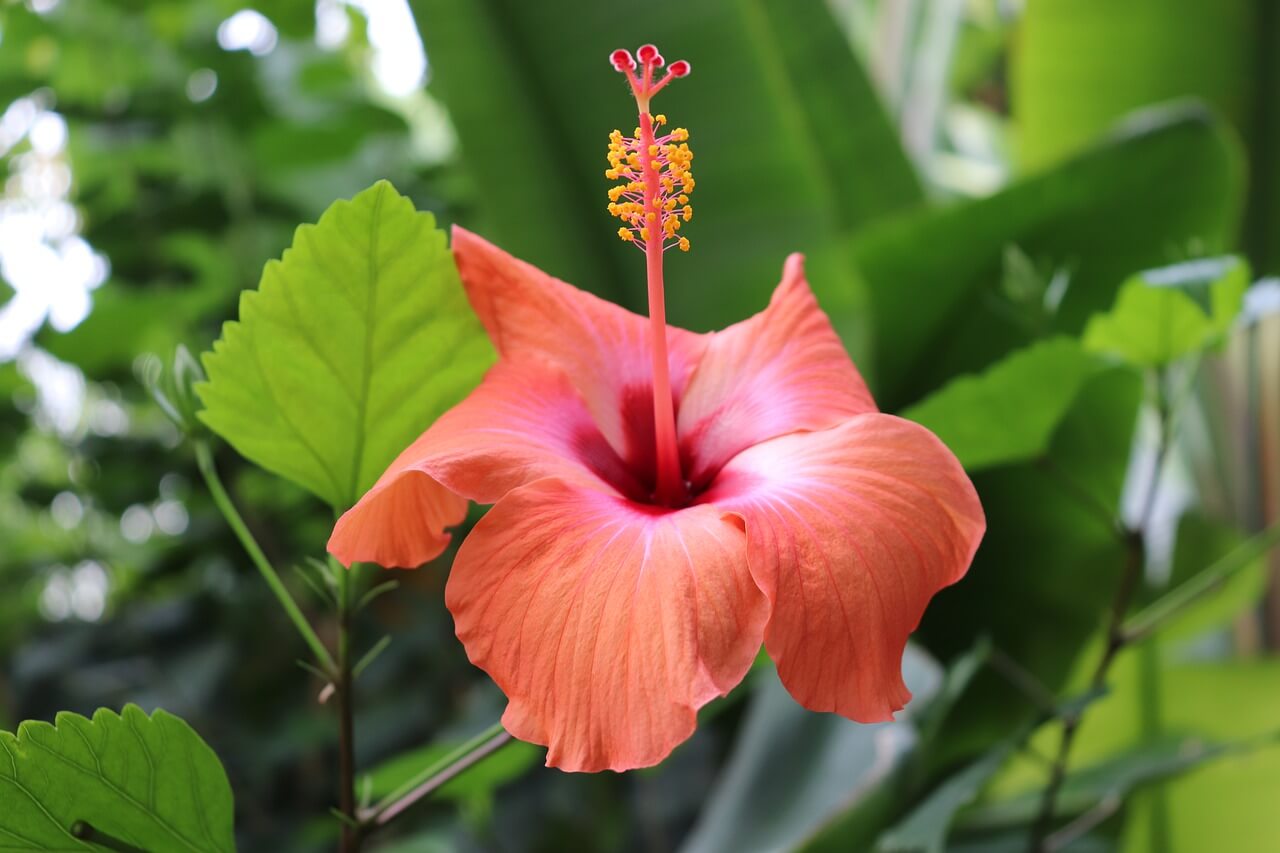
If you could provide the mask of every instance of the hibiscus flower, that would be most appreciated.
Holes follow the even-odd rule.
[[[880,412],[808,285],[801,255],[789,256],[771,302],[761,313],[719,332],[699,334],[666,325],[663,307],[662,252],[690,245],[678,232],[693,214],[687,199],[693,187],[686,130],[659,134],[666,118],[648,113],[655,91],[689,72],[688,62],[673,63],[661,80],[662,57],[648,44],[637,52],[615,51],[610,60],[632,85],[641,119],[634,136],[611,135],[608,177],[622,182],[610,192],[610,211],[624,222],[621,234],[646,253],[651,316],[636,315],[547,275],[462,228],[453,229],[452,248],[469,298],[500,355],[480,386],[407,448],[335,527],[328,550],[342,562],[413,568],[441,554],[470,501],[493,505],[457,550],[445,599],[470,660],[491,676],[510,700],[502,724],[516,738],[548,746],[547,765],[575,771],[622,770],[656,764],[694,732],[697,709],[741,682],[764,644],[786,689],[805,707],[868,723],[887,720],[911,698],[900,674],[904,647],[934,593],[964,576],[986,526],[973,486],[948,448],[920,425]]]

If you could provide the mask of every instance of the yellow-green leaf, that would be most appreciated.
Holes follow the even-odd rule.
[[[405,446],[477,384],[495,356],[481,326],[467,302],[444,237],[429,213],[420,213],[385,180],[347,201],[335,202],[314,225],[301,225],[281,260],[267,263],[259,289],[242,295],[238,322],[230,322],[203,362],[210,380],[199,387],[204,422],[251,461],[308,489],[339,510],[351,505]]]

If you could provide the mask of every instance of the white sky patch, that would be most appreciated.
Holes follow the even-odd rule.
[[[71,569],[64,566],[55,566],[50,572],[39,600],[40,611],[48,621],[64,621],[72,617],[87,622],[96,622],[104,616],[110,585],[110,580],[106,568],[96,560],[84,560]]]
[[[368,39],[373,51],[372,72],[382,90],[393,97],[408,96],[419,90],[424,81],[427,69],[427,60],[414,18],[406,0],[316,0],[316,43],[324,49],[337,49],[345,44],[350,34],[350,25],[345,6],[359,10],[368,20]]]
[[[242,9],[229,17],[220,24],[217,31],[217,40],[220,47],[227,51],[246,50],[258,57],[272,52],[278,42],[278,32],[269,19],[255,9]]]
[[[218,78],[216,72],[208,68],[202,68],[194,71],[189,75],[185,88],[188,99],[194,103],[199,103],[209,99],[215,93],[218,83]]]
[[[64,117],[42,106],[35,96],[17,99],[0,116],[0,154],[9,160],[9,172],[0,201],[0,276],[14,292],[0,305],[0,362],[13,360],[46,321],[58,332],[71,331],[89,314],[92,302],[91,292],[106,280],[109,271],[106,259],[78,235],[79,217],[69,198],[73,178],[66,154],[68,131]],[[26,150],[18,148],[25,140]]]
[[[52,431],[65,438],[70,438],[79,430],[84,415],[86,391],[85,377],[78,368],[60,361],[42,350],[29,347],[18,356],[18,368],[34,384],[37,394],[37,404],[33,416],[35,422],[40,428]]]

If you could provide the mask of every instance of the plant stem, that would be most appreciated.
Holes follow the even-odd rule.
[[[352,579],[349,574],[356,570],[354,564],[351,569],[333,566],[338,578],[339,623],[338,630],[338,663],[335,687],[339,720],[339,809],[350,821],[342,822],[340,850],[344,853],[358,853],[363,843],[363,829],[360,825],[356,807],[355,784],[354,692],[353,664],[351,651],[352,595]]]
[[[1138,642],[1181,613],[1187,607],[1214,591],[1238,572],[1246,568],[1272,548],[1280,544],[1280,521],[1239,545],[1205,569],[1143,609],[1126,625],[1125,632],[1128,643]]]
[[[329,651],[320,639],[268,560],[232,502],[218,475],[211,450],[207,442],[198,440],[194,444],[198,468],[215,503],[266,583],[298,631],[323,670],[328,673],[336,673],[337,667]]]
[[[1120,579],[1110,609],[1104,650],[1090,680],[1090,690],[1103,690],[1111,666],[1119,653],[1129,643],[1130,635],[1125,629],[1125,619],[1141,580],[1145,565],[1146,533],[1154,507],[1163,469],[1172,445],[1173,411],[1163,387],[1164,377],[1163,371],[1154,378],[1159,427],[1154,467],[1141,507],[1137,527],[1120,531],[1125,548],[1125,560]],[[1032,853],[1050,853],[1051,846],[1049,842],[1053,828],[1058,797],[1066,777],[1070,755],[1083,715],[1081,709],[1065,716],[1059,746],[1031,833],[1029,849]]]
[[[372,828],[384,827],[410,807],[511,741],[511,737],[500,723],[496,723],[429,766],[383,799],[363,815],[363,824]]]

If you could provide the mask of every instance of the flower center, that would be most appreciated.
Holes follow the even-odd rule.
[[[666,124],[666,117],[650,115],[650,100],[673,79],[685,76],[691,71],[688,61],[673,62],[661,79],[655,79],[665,61],[654,45],[643,45],[633,58],[627,50],[616,50],[609,56],[613,68],[626,76],[637,105],[639,122],[632,137],[624,137],[618,129],[611,132],[606,177],[622,182],[609,190],[609,212],[623,221],[618,236],[644,250],[646,260],[653,381],[653,409],[656,475],[653,501],[669,506],[679,506],[688,500],[688,490],[682,475],[677,444],[668,357],[663,278],[663,252],[673,246],[687,252],[690,242],[676,233],[693,215],[687,200],[695,185],[688,167],[693,155],[687,144],[688,131],[681,127],[660,136],[654,130]]]

